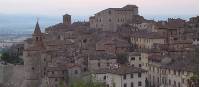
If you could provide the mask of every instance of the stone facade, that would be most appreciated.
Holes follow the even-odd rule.
[[[158,22],[151,20],[146,20],[138,14],[138,7],[134,5],[128,5],[121,8],[110,8],[99,12],[90,18],[89,22],[77,22],[71,23],[71,16],[67,14],[63,16],[63,22],[49,27],[45,29],[45,33],[42,33],[38,23],[37,23],[34,31],[32,37],[26,40],[24,45],[23,60],[24,58],[25,79],[23,87],[58,87],[60,82],[64,82],[64,86],[68,86],[70,82],[73,78],[78,78],[82,77],[82,74],[86,72],[90,72],[95,74],[96,81],[102,82],[109,87],[144,87],[149,86],[156,87],[161,86],[174,87],[172,86],[181,87],[188,87],[188,80],[194,75],[194,69],[191,60],[196,57],[191,55],[195,52],[195,48],[198,47],[198,28],[194,27],[190,28],[188,23],[196,23],[195,19],[190,19],[194,22],[188,22],[181,19],[170,19],[167,21]],[[128,63],[123,65],[118,64],[116,54],[128,53]],[[183,55],[188,54],[189,56]]]
[[[110,70],[106,69],[108,70],[101,69],[98,71],[96,71],[95,76],[95,80],[102,82],[105,82],[106,86],[109,87],[145,87],[146,82],[144,81],[146,81],[146,77],[147,75],[145,70],[138,68],[130,66],[125,66],[127,67],[123,67],[115,68]]]
[[[91,71],[93,71],[104,68],[110,68],[114,65],[118,63],[117,62],[116,56],[112,55],[113,54],[103,53],[99,53],[101,54],[93,55],[89,56],[88,65],[88,69]]]
[[[146,53],[132,52],[133,53],[129,53],[128,60],[130,65],[136,67],[141,68],[147,70],[148,70],[148,54]]]
[[[138,20],[138,21],[142,20],[142,17],[139,16],[138,11],[138,7],[134,5],[128,5],[126,6],[125,6],[121,8],[109,8],[95,14],[95,16],[90,17],[90,28],[101,29],[104,31],[113,31],[115,32],[120,25]]]

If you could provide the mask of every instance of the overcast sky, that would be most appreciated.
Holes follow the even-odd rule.
[[[199,0],[0,0],[0,14],[28,14],[39,15],[58,16],[65,14],[63,13],[68,13],[72,15],[79,16],[85,16],[92,15],[97,12],[106,8],[121,7],[125,6],[127,4],[134,4],[138,6],[139,8],[139,13],[142,15],[198,15],[199,11],[198,12],[199,6]]]

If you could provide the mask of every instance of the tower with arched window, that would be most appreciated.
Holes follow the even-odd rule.
[[[32,39],[28,41],[25,41],[25,45],[23,57],[24,59],[24,64],[25,76],[25,80],[23,84],[23,87],[40,87],[41,83],[42,75],[42,69],[41,71],[42,64],[42,60],[41,55],[43,50],[45,49],[43,43],[43,34],[40,29],[39,24],[37,21],[34,32],[32,35]]]

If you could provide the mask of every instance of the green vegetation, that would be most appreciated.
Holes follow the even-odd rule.
[[[3,52],[0,57],[1,60],[7,63],[16,64],[23,64],[23,60],[21,58],[9,55],[9,52]]]
[[[195,48],[194,54],[192,58],[192,62],[194,63],[194,67],[195,71],[194,73],[198,76],[199,76],[199,49],[197,48]]]
[[[86,79],[78,79],[71,81],[71,83],[69,87],[105,87],[105,84],[93,81],[92,79],[92,75],[91,75]]]
[[[194,75],[189,79],[194,80],[198,80],[199,78],[199,76],[198,75]]]
[[[70,86],[71,87],[104,87],[104,85],[103,84],[91,81],[77,80],[73,82]]]
[[[59,87],[65,87],[64,81],[60,81],[59,83]]]
[[[120,64],[126,64],[128,61],[128,54],[124,53],[120,53],[122,54],[117,54],[117,62]]]

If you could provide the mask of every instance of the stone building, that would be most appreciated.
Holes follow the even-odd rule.
[[[121,8],[109,8],[99,12],[94,15],[95,16],[90,17],[89,22],[90,20],[90,28],[101,29],[104,31],[113,31],[115,32],[119,26],[121,26],[123,24],[133,22],[139,22],[143,20],[143,17],[139,16],[138,11],[138,7],[135,5],[127,5]]]
[[[103,53],[96,53],[98,54],[93,54],[89,56],[88,63],[88,68],[91,72],[92,71],[104,68],[110,68],[116,64],[117,64],[117,61],[116,56],[112,55],[113,54]]]
[[[13,44],[9,49],[9,54],[14,57],[21,57],[23,54],[24,47],[24,43],[15,43],[17,44]]]
[[[132,44],[136,46],[137,48],[142,49],[150,49],[154,48],[153,45],[156,44],[165,44],[166,43],[166,39],[165,36],[164,36],[159,33],[153,32],[148,32],[144,30],[142,31],[138,31],[140,32],[135,33],[131,36],[131,40]]]
[[[120,66],[119,68],[109,69],[111,70],[107,69],[101,69],[96,71],[95,74],[95,80],[100,82],[104,82],[105,83],[107,87],[146,87],[146,79],[147,73],[144,69],[138,68],[131,66]]]
[[[199,16],[195,16],[197,17],[191,17],[188,22],[188,23],[191,27],[195,27],[198,28],[199,26]]]
[[[185,58],[176,58],[176,59],[164,56],[156,56],[154,55],[149,57],[149,63],[148,78],[149,84],[147,84],[151,87],[158,87],[162,86],[167,87],[189,87],[189,82],[190,78],[194,75],[194,66],[189,59]]]
[[[102,39],[96,43],[96,51],[102,51],[115,55],[119,53],[121,53],[128,52],[130,45],[128,42],[128,41],[125,40],[118,37],[111,36],[113,37],[105,37],[105,39]]]
[[[147,70],[148,70],[148,54],[146,53],[135,52],[131,52],[130,54],[129,52],[128,60],[130,65],[136,67],[141,68]]]

